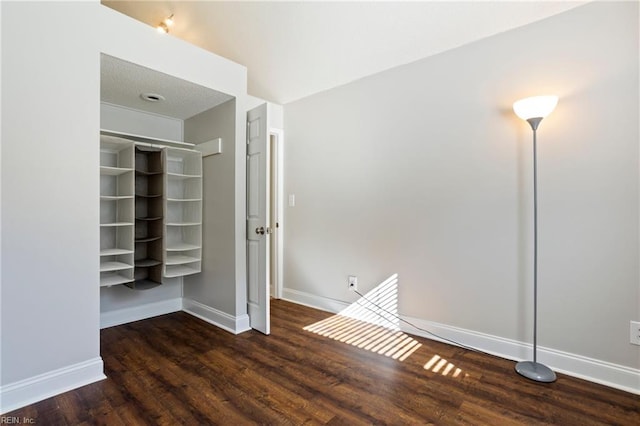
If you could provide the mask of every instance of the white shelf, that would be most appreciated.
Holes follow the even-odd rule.
[[[168,178],[183,179],[193,179],[200,178],[203,177],[199,174],[189,174],[171,173],[167,173]]]
[[[202,200],[199,198],[191,198],[185,199],[171,198],[167,198],[167,201],[170,202],[199,202]]]
[[[181,251],[196,250],[201,248],[200,246],[192,244],[184,243],[174,243],[176,244],[167,245],[166,250],[167,251]]]
[[[109,261],[107,262],[101,262],[100,267],[100,272],[107,272],[124,270],[133,268],[133,265],[130,265],[122,262],[114,261]]]
[[[135,169],[131,168],[112,167],[106,166],[101,166],[100,169],[100,173],[101,175],[110,176],[116,176],[129,172],[131,172]]]
[[[100,197],[133,197],[134,193],[134,173],[126,173],[116,174],[113,173],[109,174],[100,174]]]
[[[129,277],[115,273],[102,274],[100,280],[100,286],[102,287],[116,285],[125,284],[133,281],[133,279]]]
[[[101,223],[100,226],[103,227],[110,227],[129,226],[133,226],[133,223],[131,222],[111,222],[109,223]]]
[[[134,228],[134,148],[133,142],[101,135],[100,140],[100,280],[100,286],[109,286],[127,283],[133,281],[134,242],[133,244]]]
[[[134,251],[132,250],[121,248],[107,248],[109,249],[104,249],[100,250],[100,256],[113,256],[127,254],[133,254]]]
[[[107,250],[128,250],[130,253],[124,253],[130,255],[134,249],[134,243],[133,239],[134,233],[134,226],[121,226],[117,227],[101,226],[100,229],[100,256],[106,256],[112,254],[107,254]],[[113,256],[117,256],[119,254],[113,254]]]
[[[100,286],[125,284],[136,290],[161,284],[164,277],[177,277],[201,272],[202,247],[202,153],[193,149],[194,145],[183,142],[155,139],[133,134],[103,130],[100,139],[100,232],[101,249]]]
[[[194,199],[201,200],[202,196],[202,178],[198,176],[195,173],[188,176],[191,177],[176,178],[171,175],[167,175],[166,190],[166,198],[175,200]]]
[[[197,262],[201,259],[195,257],[189,256],[172,254],[168,254],[166,258],[165,264],[168,266],[171,265],[179,265],[191,263],[196,262]]]
[[[135,197],[132,195],[121,195],[119,196],[115,195],[113,196],[101,195],[100,198],[101,201],[116,201],[129,199],[133,199]]]
[[[201,176],[202,172],[202,156],[200,152],[191,150],[168,148],[166,158],[167,175]]]
[[[201,248],[202,212],[202,152],[173,149],[167,149],[165,162],[167,170],[165,188],[165,232],[166,236],[164,252],[164,259],[165,265],[164,276],[171,277],[188,275],[200,272],[202,252]]]
[[[166,267],[165,276],[168,277],[173,277],[184,276],[193,274],[201,272],[199,265],[199,261],[194,263],[199,267],[191,267],[187,265],[169,265]]]

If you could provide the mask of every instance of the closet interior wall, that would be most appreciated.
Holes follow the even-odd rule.
[[[203,190],[206,195],[203,199],[202,266],[202,273],[184,277],[184,300],[197,302],[223,312],[235,312],[235,287],[236,273],[234,259],[234,252],[230,248],[234,246],[236,238],[232,224],[236,217],[235,203],[234,180],[229,177],[234,175],[236,155],[232,146],[229,142],[235,139],[236,118],[235,113],[237,107],[235,98],[187,119],[184,122],[184,140],[197,144],[216,138],[222,138],[222,154],[203,157]]]

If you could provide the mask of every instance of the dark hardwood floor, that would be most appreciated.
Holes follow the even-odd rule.
[[[272,333],[269,337],[253,331],[235,336],[185,313],[177,313],[106,329],[101,332],[101,350],[108,379],[49,399],[5,415],[31,419],[42,425],[178,425],[240,425],[251,424],[290,425],[310,424],[345,425],[383,424],[398,425],[438,424],[447,425],[640,425],[640,396],[634,395],[560,374],[556,383],[542,385],[517,376],[512,362],[347,319],[284,301],[274,300],[272,304]]]

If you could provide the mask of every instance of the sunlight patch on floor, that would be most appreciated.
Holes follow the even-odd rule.
[[[319,322],[305,327],[304,330],[367,350],[396,359],[403,361],[422,345],[415,340],[401,331],[396,330],[338,314]]]
[[[450,376],[454,378],[465,377],[469,374],[463,374],[462,370],[450,362],[440,356],[436,354],[424,365],[424,369],[432,372],[438,374],[445,376]]]
[[[304,330],[345,343],[401,361],[406,359],[422,345],[411,337],[400,330],[398,315],[398,275],[394,274],[361,298],[337,314],[324,320],[305,327]]]

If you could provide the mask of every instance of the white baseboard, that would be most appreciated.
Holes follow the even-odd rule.
[[[557,372],[601,384],[635,394],[640,394],[640,369],[636,369],[553,349],[538,346],[537,357],[538,361],[545,364]],[[400,316],[405,320],[424,330],[428,330],[433,333],[443,337],[500,357],[516,361],[527,360],[531,359],[531,344],[428,321],[410,317]],[[340,301],[290,289],[283,289],[283,299],[333,313],[337,313],[351,305],[346,302]],[[401,330],[407,333],[446,343],[451,343],[408,325],[401,323]]]
[[[290,301],[298,304],[333,313],[337,313],[351,305],[350,303],[307,293],[287,288],[283,288],[282,295],[282,299]]]
[[[0,387],[0,415],[36,402],[106,378],[103,372],[103,362],[101,358],[97,358],[49,372]],[[168,300],[102,313],[100,317],[100,327],[105,328],[175,312],[184,311],[201,319],[232,333],[237,334],[251,329],[248,314],[236,317],[189,299],[175,298]]]
[[[182,298],[176,298],[168,300],[141,305],[133,307],[116,310],[114,311],[102,312],[100,316],[100,329],[105,328],[145,319],[157,316],[180,311],[182,310]]]
[[[234,334],[238,334],[251,329],[249,322],[249,317],[247,314],[237,317],[225,313],[193,300],[186,298],[176,298],[168,300],[102,313],[100,318],[101,328],[105,328],[175,312],[182,311],[186,312]]]
[[[246,314],[236,317],[208,306],[187,298],[182,298],[182,310],[207,322],[234,334],[239,334],[251,329],[249,322],[249,316]]]
[[[622,390],[631,393],[640,394],[640,370],[550,348],[538,346],[537,351],[537,360],[557,372]],[[403,316],[402,318],[422,329],[430,331],[440,336],[489,353],[497,356],[515,361],[532,360],[532,345],[513,340],[423,320]],[[405,324],[400,327],[404,332],[439,341],[451,343]]]
[[[48,398],[106,378],[103,372],[103,362],[100,356],[89,360],[32,377],[0,387],[0,415]]]

